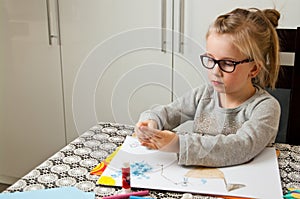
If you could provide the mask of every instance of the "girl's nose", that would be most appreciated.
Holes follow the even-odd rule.
[[[213,69],[211,69],[213,74],[217,76],[221,76],[222,75],[222,71],[217,63],[216,63]]]

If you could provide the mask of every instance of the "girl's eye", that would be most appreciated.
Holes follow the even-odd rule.
[[[214,60],[212,58],[208,58],[207,62],[210,63],[214,63]]]
[[[224,60],[224,65],[229,66],[234,66],[234,62],[229,60]]]

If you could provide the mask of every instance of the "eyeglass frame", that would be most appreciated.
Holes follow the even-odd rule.
[[[206,55],[200,55],[200,59],[203,66],[204,67],[208,69],[213,69],[217,63],[219,67],[223,72],[230,73],[234,72],[237,65],[245,63],[249,63],[254,61],[254,59],[249,58],[239,61],[227,60],[223,59],[225,60],[217,60],[213,58]],[[233,70],[232,71],[228,71],[224,70],[222,66],[221,67],[219,63],[223,61],[231,62],[233,66]],[[214,63],[215,64],[211,67],[208,67],[203,64],[203,58],[205,57],[211,59]]]

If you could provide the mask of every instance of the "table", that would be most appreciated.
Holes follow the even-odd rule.
[[[109,187],[98,185],[96,183],[99,177],[95,175],[91,175],[90,171],[110,154],[119,146],[122,144],[126,136],[132,134],[135,126],[114,123],[102,122],[91,128],[48,159],[19,180],[4,191],[5,192],[25,191],[58,187],[65,186],[74,186],[81,190],[89,192],[95,192],[97,198],[113,194],[121,188],[115,187]],[[275,146],[280,152],[278,159],[279,166],[282,185],[283,190],[283,194],[287,194],[287,187],[300,187],[300,146],[292,146],[292,145],[276,143]],[[168,191],[160,191],[150,190],[150,196],[154,198],[181,198],[183,193],[180,193]],[[217,197],[198,195],[194,195],[195,199],[199,198],[212,199]]]

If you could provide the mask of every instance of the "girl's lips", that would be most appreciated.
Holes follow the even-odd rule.
[[[223,85],[223,83],[219,81],[213,80],[212,83],[215,87],[216,86]]]

